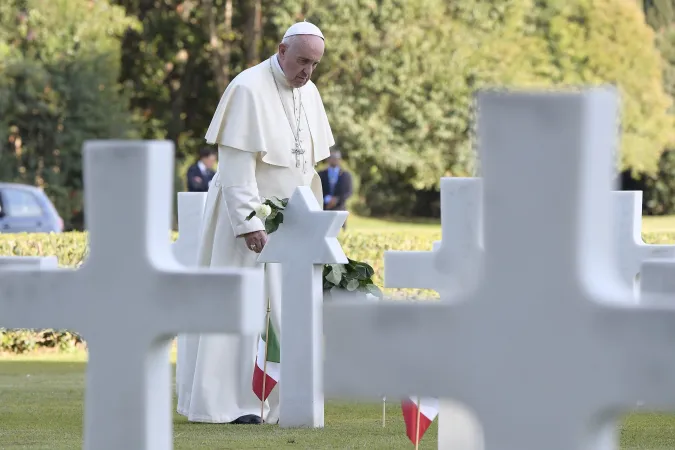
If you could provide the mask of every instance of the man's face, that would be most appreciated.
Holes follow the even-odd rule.
[[[309,81],[314,70],[317,66],[324,52],[324,41],[320,37],[311,35],[302,35],[294,38],[289,45],[283,43],[279,45],[279,59],[290,85],[295,88],[302,87]]]
[[[203,158],[203,162],[207,168],[212,169],[216,165],[217,159],[216,155],[213,154]]]
[[[334,156],[330,156],[328,162],[331,167],[339,167],[340,163],[340,159]]]

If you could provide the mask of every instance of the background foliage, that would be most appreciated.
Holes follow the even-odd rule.
[[[624,174],[624,187],[645,189],[645,212],[658,214],[674,212],[675,182],[673,160],[661,154],[673,147],[672,96],[675,92],[673,40],[673,0],[628,1],[621,0],[323,0],[5,0],[0,7],[0,179],[43,185],[69,226],[82,226],[81,146],[84,139],[133,138],[172,140],[177,150],[176,190],[183,190],[186,167],[193,162],[221,94],[233,76],[271,55],[287,26],[304,18],[319,25],[327,37],[327,51],[315,75],[337,140],[355,176],[358,191],[352,205],[360,213],[384,216],[438,216],[438,184],[441,177],[474,175],[473,94],[477,88],[558,87],[609,84],[618,86],[623,101],[620,169]]]
[[[626,188],[644,190],[643,212],[647,214],[675,214],[675,148],[672,143],[665,147],[659,161],[658,172],[654,174],[633,174],[624,185]],[[656,33],[656,45],[663,59],[663,80],[664,88],[672,99],[675,94],[675,0],[645,0],[637,2],[642,5],[647,22]],[[668,112],[673,115],[673,105]]]
[[[122,60],[119,38],[127,29],[139,26],[136,20],[125,15],[124,9],[106,3],[65,0],[4,0],[0,6],[0,180],[19,182],[43,187],[68,225],[72,224],[82,210],[82,185],[81,148],[84,140],[133,137],[133,116],[129,112],[128,93],[118,83]]]

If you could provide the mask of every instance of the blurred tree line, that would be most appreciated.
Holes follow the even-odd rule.
[[[675,92],[675,36],[672,1],[578,0],[282,0],[4,0],[0,5],[0,179],[43,185],[69,225],[81,226],[81,143],[87,139],[132,138],[173,140],[177,151],[177,190],[182,190],[185,170],[194,160],[222,92],[235,74],[271,55],[287,26],[303,19],[319,24],[327,38],[327,51],[315,75],[337,141],[360,186],[352,208],[368,215],[439,215],[438,180],[443,176],[471,176],[475,170],[472,129],[474,119],[473,92],[481,87],[573,86],[610,83],[619,86],[622,98],[620,171],[624,174],[624,187],[636,183],[645,189],[646,210],[652,213],[675,213],[675,162],[671,97]]]
[[[625,189],[644,190],[643,213],[658,215],[663,214],[675,214],[675,147],[671,141],[664,148],[658,162],[658,171],[654,173],[640,173],[629,176],[624,172],[623,185]],[[675,95],[675,0],[636,0],[642,8],[648,24],[656,33],[656,45],[663,59],[663,84],[665,90],[672,99]],[[668,114],[675,114],[675,109],[672,105]]]
[[[1,0],[0,5],[0,180],[19,182],[42,187],[52,200],[68,226],[82,213],[82,182],[81,149],[84,139],[134,137],[138,126],[129,110],[130,93],[119,82],[123,55],[119,39],[130,28],[140,29],[140,24],[118,7],[113,7],[105,2],[62,0]]]

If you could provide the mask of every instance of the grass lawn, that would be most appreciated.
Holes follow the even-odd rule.
[[[66,355],[47,354],[27,356],[0,356],[0,450],[26,449],[81,449],[85,359],[84,354]],[[326,427],[321,430],[282,430],[277,425],[245,426],[188,423],[184,417],[174,413],[174,448],[179,449],[284,449],[288,448],[317,449],[360,448],[375,449],[408,449],[412,447],[406,436],[398,402],[389,402],[387,410],[387,427],[381,427],[381,404],[358,404],[339,402],[328,402],[326,406]],[[422,449],[436,449],[437,430],[435,426],[428,431],[420,445]]]
[[[85,357],[82,353],[71,355],[0,356],[0,449],[81,449]],[[254,426],[235,426],[208,424],[189,424],[183,416],[174,415],[174,440],[176,449],[285,449],[292,448],[315,449],[361,448],[368,449],[411,449],[411,445],[405,436],[399,405],[392,401],[387,408],[387,428],[381,427],[381,404],[357,404],[332,401],[326,404],[326,427],[321,430],[283,430],[274,425]],[[636,413],[623,422],[621,449],[626,450],[672,450],[675,446],[675,416]],[[436,449],[437,429],[435,423],[422,440],[421,449]]]
[[[440,220],[430,219],[407,218],[397,219],[399,218],[381,219],[365,217],[350,214],[347,220],[347,228],[351,231],[379,231],[377,232],[388,231],[392,232],[401,231],[413,232],[420,231],[440,231]]]
[[[413,232],[436,231],[440,230],[440,221],[431,219],[416,219],[412,218],[396,219],[377,219],[357,216],[350,214],[347,224],[349,230],[360,231],[396,231]],[[675,216],[643,216],[643,232],[675,232]]]

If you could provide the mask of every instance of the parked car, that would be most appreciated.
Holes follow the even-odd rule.
[[[64,222],[51,202],[42,189],[27,185],[12,183],[0,183],[0,233],[14,233],[27,232],[31,233],[44,232],[63,232]]]

